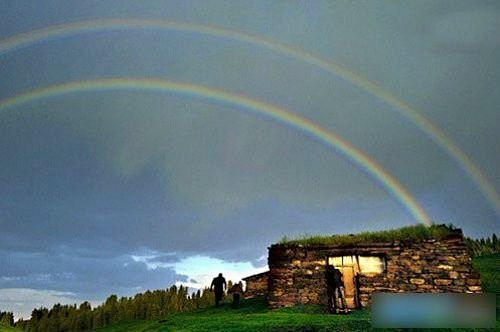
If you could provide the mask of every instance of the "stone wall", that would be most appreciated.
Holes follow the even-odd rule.
[[[268,281],[269,271],[262,273],[250,276],[242,279],[246,282],[245,298],[252,298],[260,296],[267,296],[268,290]]]
[[[470,293],[481,292],[479,273],[473,270],[470,259],[460,230],[457,233],[439,240],[425,239],[406,241],[397,241],[389,243],[375,243],[359,245],[349,247],[333,246],[304,247],[299,245],[286,245],[278,244],[270,247],[268,261],[270,269],[269,274],[269,284],[268,303],[271,308],[275,308],[300,304],[327,304],[327,298],[325,280],[325,269],[327,256],[362,255],[383,255],[386,260],[386,269],[384,273],[374,275],[358,274],[356,279],[359,307],[366,307],[370,305],[371,293],[376,292],[429,292],[433,293],[450,292],[466,292]]]

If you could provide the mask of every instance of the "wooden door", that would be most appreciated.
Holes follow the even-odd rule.
[[[345,291],[346,303],[348,308],[352,309],[356,308],[357,299],[356,298],[355,275],[359,270],[356,257],[354,256],[340,256],[336,257],[328,257],[328,264],[333,266],[338,269],[339,269],[343,276],[343,279]]]
[[[355,278],[354,267],[352,266],[340,266],[339,269],[343,276],[344,285],[345,291],[345,295],[347,307],[352,309],[356,308],[356,298],[355,300],[356,294],[355,283],[354,276]]]

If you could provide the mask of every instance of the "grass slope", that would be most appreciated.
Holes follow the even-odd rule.
[[[212,308],[196,310],[189,313],[178,314],[163,318],[161,324],[158,320],[142,321],[137,321],[126,324],[120,324],[111,326],[98,330],[98,332],[158,332],[162,331],[175,332],[215,332],[219,331],[232,332],[294,332],[301,331],[305,332],[334,331],[365,331],[372,330],[370,326],[370,312],[366,310],[360,310],[348,315],[342,316],[324,314],[322,308],[315,306],[303,306],[274,310],[269,310],[262,299],[244,300],[239,310],[232,310],[229,304],[219,308]],[[500,253],[476,258],[473,261],[474,266],[479,270],[481,274],[484,291],[497,293],[497,331],[500,331],[500,323],[498,319],[500,310]],[[437,331],[435,328],[428,331]]]
[[[111,326],[97,331],[102,332],[142,331],[146,332],[161,331],[184,332],[193,331],[202,332],[235,331],[242,332],[265,331],[281,332],[288,331],[326,331],[332,329],[340,331],[362,331],[370,328],[370,320],[369,311],[361,310],[347,316],[326,315],[321,308],[312,306],[304,306],[268,311],[265,302],[261,299],[244,300],[239,310],[233,310],[229,304],[218,308],[211,308],[196,310],[190,313],[178,314],[163,318],[164,322],[152,321],[143,321]],[[315,330],[310,330],[312,326]]]
[[[22,330],[7,326],[3,325],[0,324],[0,331],[3,332],[18,332],[22,331]]]
[[[496,326],[496,330],[500,332],[500,254],[494,254],[490,255],[473,258],[473,265],[476,269],[480,271],[483,290],[485,292],[492,293],[496,293],[496,313],[497,319]]]

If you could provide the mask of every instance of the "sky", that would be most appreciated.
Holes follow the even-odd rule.
[[[122,296],[182,284],[194,289],[206,286],[219,271],[234,281],[267,269],[267,247],[286,235],[351,233],[411,225],[421,222],[402,199],[354,154],[327,143],[306,127],[264,114],[237,100],[254,100],[254,105],[272,105],[339,137],[369,158],[395,180],[434,223],[453,223],[471,237],[489,236],[500,227],[500,212],[494,194],[500,190],[500,70],[498,54],[500,50],[500,3],[496,1],[245,1],[0,1],[0,310],[14,311],[16,317],[29,317],[33,307],[90,300],[95,305],[111,294]],[[236,103],[195,93],[133,88],[83,89],[33,98],[22,103],[16,96],[54,85],[114,78],[170,81],[238,96]],[[39,34],[18,35],[47,27],[88,21],[96,28],[69,32],[14,45],[12,41]],[[391,100],[400,100],[438,129],[462,154],[439,141]],[[212,34],[193,29],[131,24],[132,19],[153,22],[175,22],[190,26],[210,26],[230,33]],[[347,71],[330,72],[313,60],[320,58]],[[130,25],[106,29],[96,24],[118,19]],[[237,33],[272,41],[264,45],[233,36]],[[314,57],[299,58],[280,44]],[[6,107],[4,100],[17,101]]]

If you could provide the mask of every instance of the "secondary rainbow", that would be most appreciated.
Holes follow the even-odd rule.
[[[0,54],[47,39],[87,32],[110,30],[145,28],[154,29],[163,29],[209,35],[247,43],[268,49],[305,62],[318,67],[345,80],[379,98],[391,106],[425,133],[457,162],[471,178],[495,209],[496,213],[500,216],[500,197],[494,187],[473,160],[462,150],[440,129],[414,108],[382,87],[345,67],[331,62],[304,49],[277,41],[270,38],[231,30],[211,25],[156,19],[127,19],[115,19],[93,20],[51,26],[18,34],[0,41]]]
[[[269,118],[309,136],[341,153],[363,170],[369,175],[397,200],[417,221],[427,225],[431,225],[431,221],[423,209],[406,189],[390,174],[363,152],[344,139],[308,120],[277,106],[224,90],[181,82],[156,79],[120,78],[109,78],[86,81],[76,81],[37,89],[18,95],[0,101],[0,112],[4,111],[22,104],[46,98],[59,96],[69,93],[118,89],[168,92],[212,100],[234,106],[239,110],[245,110]]]

